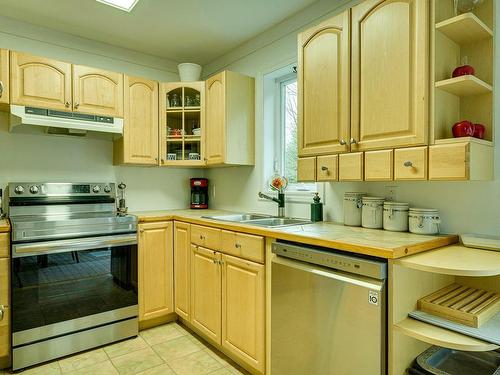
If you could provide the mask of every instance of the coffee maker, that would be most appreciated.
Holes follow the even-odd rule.
[[[204,178],[190,178],[191,195],[191,199],[190,208],[193,209],[208,209],[208,179]]]

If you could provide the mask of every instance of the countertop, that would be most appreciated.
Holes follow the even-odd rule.
[[[159,211],[152,211],[130,212],[138,217],[139,223],[174,220],[252,234],[317,246],[321,246],[329,248],[390,259],[394,259],[453,244],[458,242],[458,235],[441,235],[431,236],[414,234],[406,232],[395,232],[357,227],[351,227],[332,222],[325,222],[277,228],[269,228],[203,218],[200,216],[230,214],[235,212],[215,210],[161,210]]]
[[[6,219],[0,219],[0,233],[3,232],[9,232],[10,230],[10,224],[8,220]]]

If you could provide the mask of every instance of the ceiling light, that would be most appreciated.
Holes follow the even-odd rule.
[[[95,0],[97,1],[104,4],[129,12],[131,11],[139,0]]]

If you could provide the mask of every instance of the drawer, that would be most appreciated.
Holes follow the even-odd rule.
[[[10,266],[10,260],[5,258],[0,260],[0,305],[9,305],[9,297],[10,295],[9,290],[10,282],[9,275],[10,269],[9,264]]]
[[[375,151],[365,152],[365,175],[364,177],[365,181],[389,181],[393,179],[393,157],[394,153],[393,150],[381,150],[379,151]]]
[[[363,181],[363,171],[364,165],[363,154],[361,151],[356,153],[340,154],[339,157],[339,181]]]
[[[191,225],[191,243],[210,249],[215,250],[219,250],[221,247],[221,230],[219,229],[208,227],[196,225]]]
[[[0,233],[0,258],[7,257],[11,256],[10,255],[10,237],[8,233]]]
[[[297,180],[301,182],[310,182],[316,180],[316,157],[307,157],[305,158],[299,158],[297,161]]]
[[[246,234],[222,230],[222,252],[231,255],[260,263],[264,263],[264,237]]]
[[[316,170],[316,181],[338,181],[338,155],[330,155],[328,156],[318,156],[316,164],[317,165]]]
[[[427,146],[422,147],[408,148],[394,150],[394,180],[427,180],[428,158]]]
[[[469,143],[459,143],[457,144],[450,144],[430,146],[429,149],[429,180],[467,180],[469,177]]]
[[[0,358],[10,356],[10,310],[7,306],[6,308],[4,308],[3,318],[0,322]]]

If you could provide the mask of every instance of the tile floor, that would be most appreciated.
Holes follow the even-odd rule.
[[[105,375],[130,375],[134,374],[149,375],[216,375],[247,374],[246,372],[221,353],[211,348],[199,338],[177,323],[170,323],[140,332],[138,337],[100,348],[65,358],[23,371],[21,375],[58,375],[62,374],[75,375],[88,375],[92,374]],[[10,372],[0,370],[0,375],[10,374]]]

